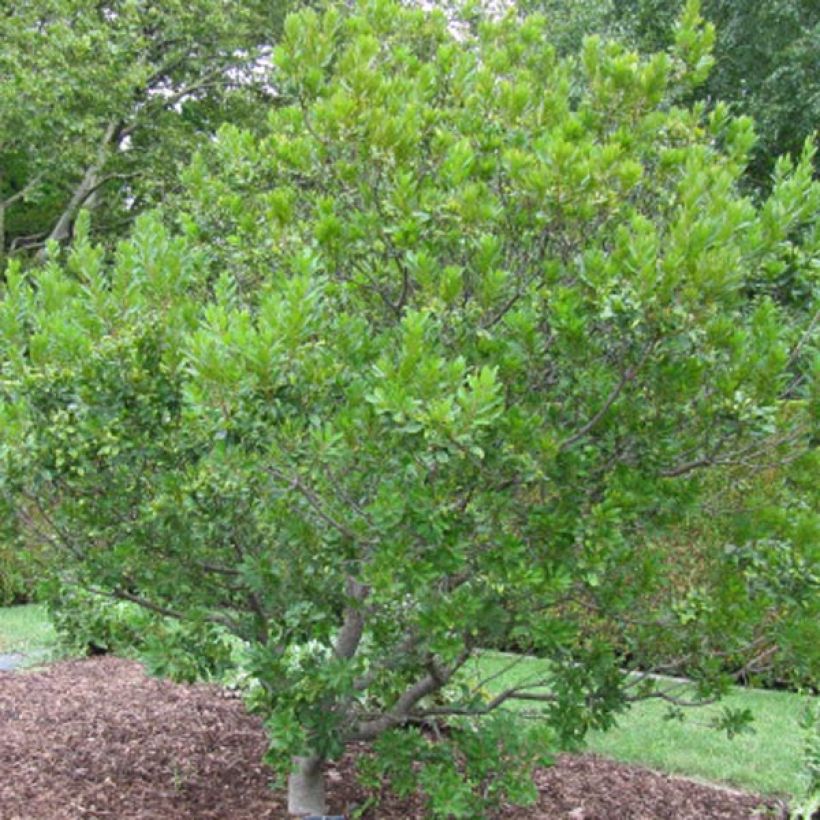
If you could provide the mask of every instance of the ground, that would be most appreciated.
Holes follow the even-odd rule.
[[[283,792],[271,790],[271,772],[260,763],[266,740],[259,720],[246,714],[237,698],[213,685],[182,686],[147,677],[137,663],[111,657],[67,661],[31,672],[0,672],[0,817],[8,820],[67,820],[77,818],[237,820],[286,817]],[[536,808],[503,810],[495,816],[507,820],[618,818],[716,818],[785,817],[784,806],[776,800],[711,786],[589,756],[562,756],[554,767],[537,771],[539,798]],[[367,751],[359,747],[328,771],[330,810],[348,816],[366,799],[354,779],[355,757]],[[420,802],[389,800],[363,816],[372,820],[425,818]]]

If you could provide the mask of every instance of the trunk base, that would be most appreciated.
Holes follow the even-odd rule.
[[[293,767],[288,780],[288,810],[290,814],[298,817],[326,815],[326,803],[324,777],[322,769],[322,759],[316,756],[308,757],[293,757]]]

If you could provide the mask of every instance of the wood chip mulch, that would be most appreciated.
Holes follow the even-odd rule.
[[[270,789],[271,773],[260,761],[265,748],[265,736],[259,720],[246,714],[238,700],[213,685],[183,686],[148,677],[137,663],[109,657],[62,662],[34,672],[0,672],[0,819],[5,820],[73,820],[77,818],[133,818],[163,820],[258,820],[287,817],[284,794]],[[551,818],[623,820],[630,818],[722,818],[785,817],[783,806],[776,800],[704,785],[587,755],[561,757],[555,766],[535,773],[541,799],[533,809],[505,809],[497,818],[527,820]],[[363,750],[354,750],[328,772],[331,813],[348,815],[367,797],[354,781],[355,755]],[[388,800],[363,816],[372,820],[425,818],[421,802]]]

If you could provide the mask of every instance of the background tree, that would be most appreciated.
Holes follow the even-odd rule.
[[[0,189],[0,253],[42,248],[46,239],[67,240],[80,207],[99,208],[95,227],[100,234],[115,237],[143,209],[162,200],[198,141],[227,121],[241,121],[252,128],[257,105],[271,99],[258,60],[274,44],[285,9],[285,3],[200,1],[155,3],[147,0],[90,3],[73,0],[36,0],[12,5],[0,18]]]
[[[375,741],[374,778],[389,774],[398,788],[425,787],[435,816],[480,816],[483,800],[532,797],[526,774],[545,749],[577,742],[589,727],[606,727],[635,697],[677,698],[651,673],[685,668],[695,675],[697,702],[719,694],[727,683],[708,637],[717,634],[740,662],[754,650],[760,605],[776,614],[811,597],[810,543],[784,526],[776,540],[750,520],[741,552],[708,553],[709,569],[689,587],[657,540],[698,507],[711,469],[815,459],[817,340],[814,326],[769,296],[763,284],[793,265],[816,303],[818,187],[808,147],[798,167],[779,162],[771,196],[758,207],[738,191],[753,140],[749,120],[670,103],[670,96],[704,75],[710,37],[690,3],[670,51],[644,59],[618,44],[589,39],[579,61],[563,61],[545,43],[544,19],[478,21],[461,42],[451,37],[447,17],[380,1],[289,17],[273,60],[280,103],[269,112],[263,133],[228,126],[195,157],[166,219],[144,215],[111,257],[92,243],[86,218],[64,263],[52,244],[49,263],[27,274],[11,265],[0,304],[2,498],[16,522],[54,547],[73,581],[205,631],[219,626],[247,644],[252,706],[266,717],[273,764],[290,774],[291,810],[323,813],[322,763],[356,738]],[[512,644],[551,659],[550,673],[486,695],[487,681],[466,674],[467,662],[484,648]],[[516,698],[541,709],[543,721],[509,727],[502,708]],[[418,726],[441,730],[441,743],[428,743]]]

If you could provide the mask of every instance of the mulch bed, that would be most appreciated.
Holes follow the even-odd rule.
[[[0,672],[0,818],[8,820],[66,820],[76,818],[124,818],[257,820],[287,817],[284,794],[270,789],[271,773],[260,761],[265,748],[265,736],[259,721],[245,713],[240,702],[215,686],[182,686],[147,677],[137,663],[109,657],[62,662],[35,672]],[[714,818],[785,817],[783,807],[777,801],[735,791],[716,788],[587,755],[561,757],[555,766],[535,773],[540,795],[538,806],[524,810],[510,808],[496,816],[505,820],[530,820],[550,818],[625,820],[629,818]],[[330,809],[337,814],[347,814],[366,799],[353,776],[356,755],[363,749],[355,749],[328,772]],[[373,820],[426,817],[421,802],[387,800],[364,816]]]

